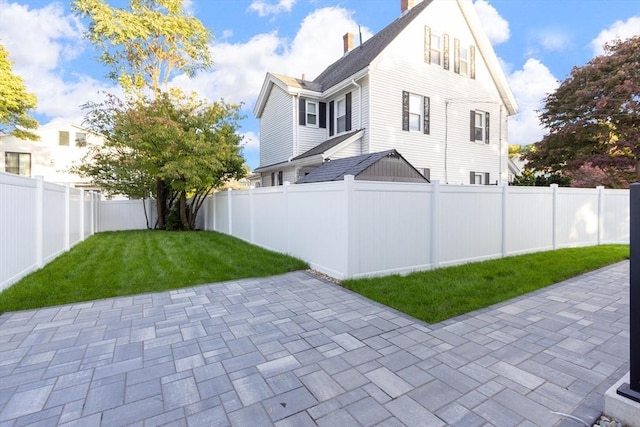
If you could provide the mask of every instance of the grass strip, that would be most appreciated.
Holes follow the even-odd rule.
[[[629,252],[629,245],[603,245],[587,247],[562,249],[523,255],[415,273],[404,276],[396,275],[374,278],[346,280],[342,282],[343,286],[371,299],[429,323],[436,323],[455,316],[492,305],[628,258]]]
[[[169,290],[201,284],[253,277],[264,277],[309,268],[306,263],[295,258],[266,250],[220,233],[204,231],[194,232],[172,232],[148,230],[99,233],[80,243],[39,270],[30,274],[0,294],[0,312],[23,310],[121,296]]]

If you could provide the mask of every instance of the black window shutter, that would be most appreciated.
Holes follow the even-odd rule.
[[[475,141],[475,112],[476,111],[472,110],[470,112],[470,139],[472,142]]]
[[[456,37],[454,40],[454,72],[458,74],[460,73],[460,42]]]
[[[334,113],[335,115],[334,108],[334,101],[329,102],[329,135],[332,136],[334,135]]]
[[[409,92],[403,91],[402,94],[402,130],[405,131],[409,131]]]
[[[489,144],[490,142],[490,114],[491,113],[487,112],[485,114],[485,128],[486,126],[485,133],[485,144]]]
[[[346,115],[345,120],[345,131],[351,131],[352,125],[352,99],[351,92],[350,92],[345,95],[345,111]]]
[[[469,52],[470,60],[470,75],[471,79],[475,79],[476,78],[475,67],[475,48],[474,46],[470,46]]]
[[[326,103],[323,102],[319,102],[319,127],[322,128],[326,128]]]
[[[490,177],[490,173],[485,173],[484,176],[485,181],[485,185],[490,185],[490,181],[489,183]]]
[[[303,126],[306,125],[306,100],[300,96],[299,101],[299,125]]]
[[[450,65],[448,64],[450,63],[449,56],[449,35],[445,33],[443,36],[443,67],[445,70],[449,70]]]
[[[430,64],[431,62],[431,31],[430,27],[425,25],[424,30],[424,59],[425,63]]]
[[[472,171],[470,173],[470,184],[475,184],[475,173],[476,172]]]
[[[425,96],[423,99],[423,111],[424,116],[423,121],[423,130],[424,134],[429,134],[430,132],[430,98]]]

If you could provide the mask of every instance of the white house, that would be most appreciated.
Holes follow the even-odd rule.
[[[425,0],[414,5],[413,0],[401,0],[401,16],[360,46],[354,47],[352,34],[344,34],[344,56],[329,66],[312,81],[275,74],[267,73],[254,109],[255,116],[260,119],[260,165],[255,171],[255,183],[262,186],[281,185],[286,181],[295,182],[329,160],[395,149],[414,167],[431,180],[459,184],[493,184],[508,180],[507,118],[517,112],[517,105],[497,58],[483,29],[471,0]]]
[[[69,168],[82,162],[83,157],[87,154],[89,145],[102,143],[102,138],[77,125],[69,123],[65,124],[53,124],[41,126],[34,132],[40,136],[38,141],[22,140],[10,135],[0,135],[0,171],[25,176],[43,176],[45,181],[62,184],[69,184],[76,187],[88,187],[89,179],[81,177],[68,171]]]

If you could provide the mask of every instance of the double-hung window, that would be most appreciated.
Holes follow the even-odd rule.
[[[76,146],[79,147],[85,147],[87,141],[85,132],[76,132],[76,140],[75,138]]]
[[[59,145],[62,146],[69,146],[69,138],[70,140],[69,132],[67,131],[59,131]]]
[[[314,127],[318,125],[318,113],[317,108],[318,106],[316,102],[308,101],[306,103],[306,125],[308,126],[312,126]]]
[[[489,185],[490,183],[490,173],[485,172],[481,172],[471,171],[470,174],[470,184],[483,185]]]
[[[461,75],[463,75],[467,76],[469,73],[469,49],[466,47],[461,46],[460,48],[459,55],[459,71]]]
[[[470,115],[470,140],[473,142],[478,142],[488,144],[490,143],[490,114],[487,112],[479,111],[475,110],[471,110]]]
[[[352,110],[351,91],[343,97],[337,99],[329,103],[329,135],[331,136],[345,132],[351,131],[352,123],[351,118]]]
[[[23,176],[31,176],[31,154],[29,153],[5,152],[5,172]]]
[[[420,132],[426,134],[430,134],[430,99],[431,98],[403,91],[402,94],[402,130],[407,131]]]
[[[430,56],[432,64],[441,65],[442,47],[442,37],[438,34],[431,33],[430,40]]]

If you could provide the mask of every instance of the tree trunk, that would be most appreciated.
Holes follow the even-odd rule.
[[[156,181],[156,202],[157,214],[158,218],[156,224],[158,229],[165,229],[166,225],[167,205],[167,198],[166,183],[161,179],[159,177]]]
[[[187,209],[186,192],[182,191],[180,195],[179,202],[179,207],[180,217],[183,229],[185,230],[189,230],[191,229],[187,213]]]

